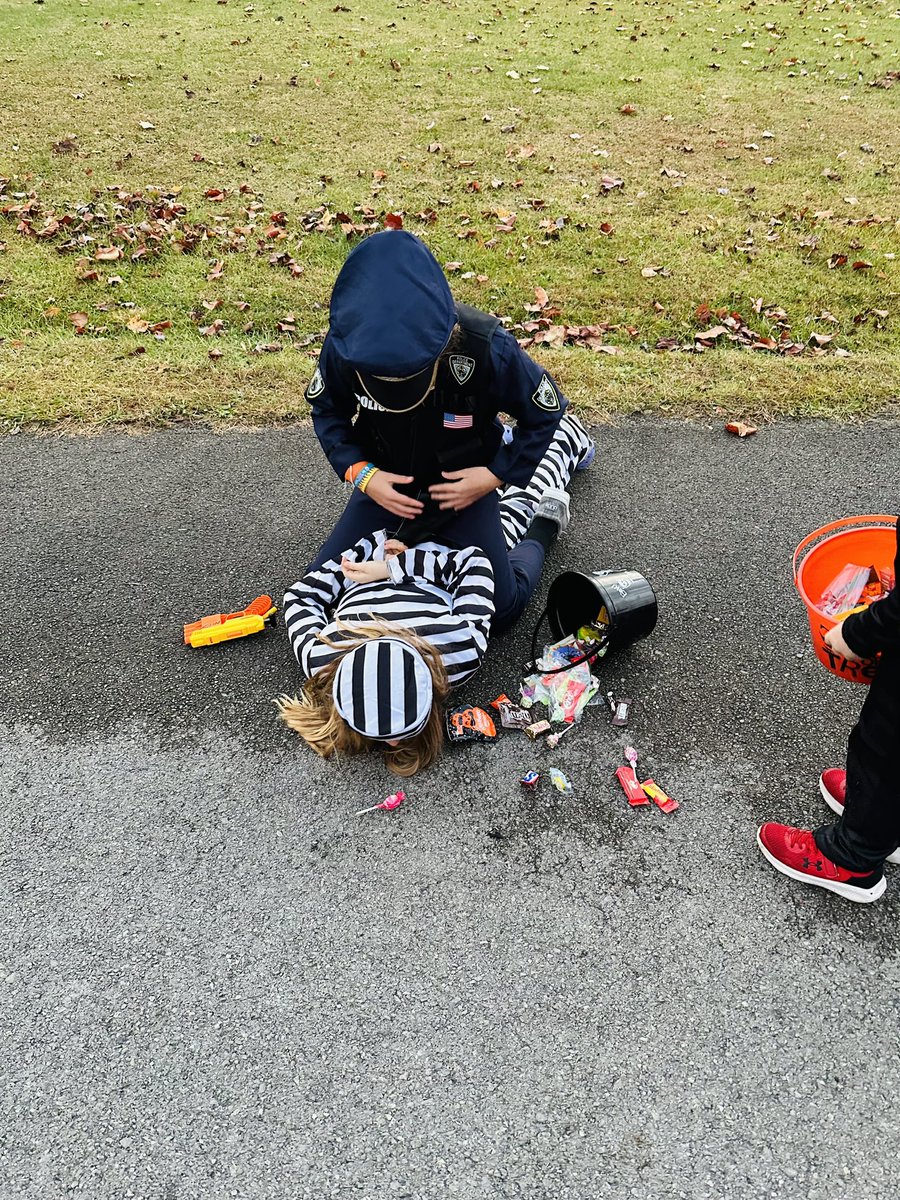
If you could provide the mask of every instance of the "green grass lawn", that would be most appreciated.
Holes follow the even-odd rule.
[[[604,326],[602,352],[576,347],[537,350],[582,410],[595,417],[636,410],[753,416],[866,414],[896,407],[900,393],[900,133],[900,12],[890,3],[543,1],[539,4],[480,4],[470,0],[252,0],[0,0],[0,48],[4,79],[0,142],[0,420],[10,425],[196,420],[263,421],[304,416],[303,391],[326,323],[330,285],[355,237],[398,213],[447,266],[457,298],[522,323],[539,286],[547,291],[554,324]],[[718,341],[696,354],[699,306],[739,313],[755,333],[793,342],[796,357]]]

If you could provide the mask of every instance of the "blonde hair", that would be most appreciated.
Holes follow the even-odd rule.
[[[313,751],[324,758],[358,755],[377,746],[382,749],[385,765],[392,772],[405,778],[430,765],[440,757],[443,744],[443,706],[450,689],[447,674],[439,654],[433,645],[406,628],[373,617],[369,624],[349,626],[337,620],[338,627],[355,636],[336,643],[319,633],[319,641],[339,651],[339,655],[308,679],[299,696],[280,695],[275,701],[280,718],[304,739]],[[338,712],[333,697],[334,676],[343,657],[366,641],[382,637],[402,639],[419,652],[429,669],[433,686],[432,707],[424,729],[393,747],[371,739],[351,728]]]

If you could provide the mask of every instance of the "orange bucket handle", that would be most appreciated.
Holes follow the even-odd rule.
[[[798,578],[801,555],[820,539],[833,532],[844,531],[857,526],[874,524],[894,526],[898,520],[897,516],[886,514],[869,514],[844,518],[817,529],[802,540],[793,552],[792,565],[794,585],[798,587]]]

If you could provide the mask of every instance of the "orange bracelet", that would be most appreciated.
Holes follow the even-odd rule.
[[[359,474],[370,464],[364,461],[350,465],[345,472],[344,478],[347,482],[354,483]]]

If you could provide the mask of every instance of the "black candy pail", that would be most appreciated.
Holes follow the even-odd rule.
[[[610,570],[587,573],[571,570],[558,575],[550,585],[547,601],[547,615],[551,630],[557,639],[576,633],[582,626],[593,624],[607,627],[610,651],[619,650],[649,635],[656,625],[658,614],[657,598],[652,586],[644,576],[633,570]]]

